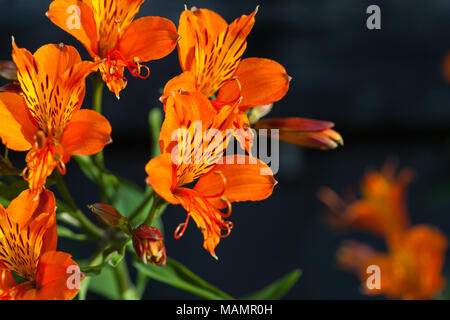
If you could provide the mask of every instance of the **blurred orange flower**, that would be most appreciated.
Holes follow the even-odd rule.
[[[334,214],[331,220],[335,226],[355,228],[384,237],[388,249],[388,253],[378,253],[367,245],[357,242],[348,242],[340,247],[337,253],[337,259],[341,267],[358,275],[363,285],[363,292],[370,295],[381,294],[393,299],[430,299],[435,297],[443,287],[445,283],[442,272],[447,246],[447,240],[444,234],[436,228],[424,225],[410,226],[407,212],[405,195],[406,187],[411,181],[413,175],[411,169],[402,169],[396,177],[393,166],[387,163],[380,172],[373,171],[366,174],[361,184],[362,199],[354,201],[348,204],[330,189],[324,188],[319,191],[319,198],[333,210]],[[371,266],[379,267],[379,287],[365,285],[371,275],[368,271]]]
[[[69,267],[78,269],[78,265],[72,260],[70,255],[56,250],[57,238],[55,212],[55,199],[52,192],[45,190],[36,201],[32,192],[26,190],[10,203],[6,211],[0,204],[0,300],[7,300],[12,299],[37,300],[72,299],[78,292],[78,288],[69,286],[71,273],[67,271]],[[25,281],[17,283],[13,276],[13,273]]]
[[[413,178],[413,172],[409,169],[402,169],[396,177],[393,164],[387,163],[380,172],[375,171],[371,171],[366,174],[362,180],[361,185],[361,199],[348,203],[340,197],[333,191],[327,188],[322,188],[319,192],[319,197],[321,201],[328,205],[332,214],[327,218],[335,227],[342,228],[351,228],[361,230],[385,237],[392,235],[405,230],[409,225],[406,202],[406,188]]]
[[[29,151],[26,158],[27,164],[23,176],[29,183],[29,187],[36,196],[45,185],[47,178],[57,166],[61,173],[65,173],[65,163],[69,161],[72,155],[90,155],[101,151],[110,141],[111,126],[107,120],[97,112],[89,110],[80,110],[85,94],[85,77],[97,67],[93,62],[82,61],[76,49],[70,46],[51,44],[43,46],[32,55],[28,50],[17,47],[13,40],[13,49],[12,56],[18,69],[18,77],[23,95],[10,92],[0,92],[0,136],[4,145],[15,151]]]
[[[150,72],[148,68],[140,63],[163,58],[173,51],[179,38],[175,25],[168,19],[150,16],[133,20],[144,0],[87,0],[83,1],[71,0],[55,0],[50,5],[47,15],[52,22],[79,40],[85,47],[95,62],[101,60],[100,69],[103,79],[107,84],[108,88],[119,98],[120,91],[125,88],[127,82],[123,74],[126,67],[134,77],[147,78]],[[147,69],[143,74],[142,68]]]
[[[224,151],[227,146],[230,134],[226,130],[232,128],[233,115],[237,110],[237,104],[223,107],[217,114],[209,100],[199,92],[173,92],[165,104],[166,116],[160,135],[160,146],[162,154],[149,162],[145,168],[148,175],[147,182],[153,189],[157,193],[169,203],[182,205],[188,213],[185,222],[179,225],[175,233],[176,238],[182,237],[191,216],[202,231],[204,239],[204,248],[216,258],[215,249],[221,238],[229,235],[233,224],[225,219],[231,215],[231,203],[237,201],[255,201],[267,198],[271,193],[276,182],[269,167],[257,159],[246,156],[224,156]],[[171,140],[172,134],[176,129],[181,129],[183,134],[179,134],[176,141]],[[208,130],[212,130],[221,133],[206,138]],[[202,121],[199,129],[197,121]],[[225,208],[228,212],[221,212]],[[193,182],[195,186],[189,187]]]

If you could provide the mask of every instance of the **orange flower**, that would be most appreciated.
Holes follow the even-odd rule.
[[[6,300],[11,299],[39,300],[56,299],[72,299],[78,292],[78,288],[72,288],[68,285],[71,275],[68,271],[69,266],[79,270],[77,265],[67,253],[56,251],[57,240],[55,210],[55,199],[53,193],[45,190],[36,201],[32,192],[26,190],[13,200],[6,210],[0,204],[0,299]],[[14,279],[12,272],[26,281],[19,284]]]
[[[145,17],[133,20],[144,0],[87,0],[83,1],[71,0],[55,0],[50,5],[47,15],[53,23],[72,35],[82,43],[95,61],[107,60],[100,64],[100,69],[103,79],[107,84],[108,88],[119,98],[119,93],[125,87],[127,82],[123,74],[126,67],[134,77],[146,78],[149,76],[149,68],[140,63],[163,58],[173,51],[179,38],[176,28],[170,20],[159,17]],[[142,72],[143,67],[146,71]]]
[[[430,299],[435,297],[443,287],[445,283],[445,278],[441,275],[447,246],[447,239],[440,231],[428,226],[420,225],[411,228],[402,234],[396,243],[390,249],[389,254],[375,254],[364,262],[360,272],[360,276],[364,284],[368,276],[366,272],[368,266],[375,265],[380,268],[380,289],[366,289],[364,293],[371,294],[383,294],[390,298],[397,299]]]
[[[18,68],[18,78],[24,95],[7,92],[0,92],[0,136],[3,143],[9,148],[16,151],[29,151],[26,158],[27,167],[24,171],[24,177],[29,183],[29,187],[36,196],[45,185],[46,179],[56,167],[65,174],[65,163],[70,160],[71,155],[92,155],[102,150],[104,146],[110,142],[111,127],[108,121],[99,113],[89,110],[80,110],[85,94],[85,77],[97,67],[95,63],[82,61],[76,49],[70,46],[50,44],[41,47],[33,55],[26,49],[18,48],[13,40],[13,49],[12,56]]]
[[[405,195],[407,186],[411,181],[413,176],[412,171],[408,169],[404,169],[395,177],[393,166],[387,163],[380,172],[372,171],[366,174],[362,181],[361,187],[362,199],[354,201],[348,204],[333,191],[327,188],[322,188],[319,192],[319,198],[331,208],[333,215],[329,217],[331,223],[337,227],[352,228],[358,229],[370,232],[387,238],[395,236],[396,234],[405,230],[409,224],[407,212]]]
[[[246,38],[253,27],[257,10],[248,16],[244,15],[229,24],[218,14],[208,9],[198,9],[194,7],[190,10],[185,10],[181,15],[178,30],[181,38],[178,44],[180,63],[184,73],[170,81],[166,86],[163,99],[174,90],[199,91],[209,98],[217,93],[217,98],[212,102],[216,109],[232,104],[241,99],[234,123],[235,128],[245,131],[251,127],[245,111],[252,107],[270,104],[283,98],[289,87],[290,78],[283,66],[274,61],[260,58],[253,58],[241,59],[247,46]],[[235,136],[248,151],[253,139],[252,132]]]
[[[343,139],[339,133],[332,129],[335,125],[331,122],[301,118],[282,118],[278,119],[268,119],[260,120],[254,124],[254,129],[266,129],[269,136],[272,129],[279,129],[279,139],[290,143],[311,148],[324,150],[335,149],[339,145],[343,145]],[[263,131],[259,131],[261,135]]]
[[[190,93],[183,91],[171,93],[165,105],[166,117],[161,131],[160,140],[161,155],[151,160],[145,168],[148,175],[147,182],[153,189],[157,193],[169,203],[182,205],[188,213],[185,222],[179,225],[175,232],[175,238],[182,237],[191,216],[202,231],[204,239],[204,248],[216,258],[215,249],[222,237],[228,236],[232,228],[232,222],[224,220],[231,215],[231,203],[236,201],[259,200],[267,198],[271,193],[276,182],[269,167],[259,160],[245,156],[223,156],[231,133],[227,129],[232,129],[232,122],[237,109],[237,104],[223,107],[217,114],[209,101],[205,96],[197,92]],[[173,134],[177,129],[181,129],[177,136]],[[188,187],[194,183],[195,187]],[[221,212],[227,208],[227,212]]]

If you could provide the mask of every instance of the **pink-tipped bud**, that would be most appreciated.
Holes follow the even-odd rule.
[[[282,118],[278,119],[265,119],[259,121],[254,125],[255,129],[279,129],[279,139],[293,144],[310,148],[326,150],[334,149],[343,144],[343,138],[339,133],[332,129],[334,125],[332,122],[302,118]],[[270,130],[268,130],[268,134],[270,135]]]
[[[92,205],[88,205],[88,207],[94,214],[98,221],[107,226],[113,227],[117,227],[121,229],[126,233],[131,234],[131,228],[129,220],[125,217],[120,214],[119,211],[112,206],[102,203],[96,203]]]
[[[149,260],[153,265],[160,266],[165,265],[166,261],[166,252],[165,247],[163,241],[163,236],[159,230],[153,227],[145,225],[141,225],[133,230],[132,242],[136,253],[143,263],[146,264]]]

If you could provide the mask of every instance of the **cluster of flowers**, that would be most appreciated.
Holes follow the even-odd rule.
[[[367,295],[382,294],[393,299],[430,299],[435,297],[446,284],[442,272],[447,246],[447,239],[441,231],[434,227],[426,225],[410,225],[406,203],[406,188],[413,178],[413,172],[409,169],[403,169],[396,176],[394,166],[387,162],[380,172],[372,171],[367,173],[362,181],[361,188],[362,198],[351,202],[344,200],[331,190],[323,187],[319,192],[319,198],[331,209],[331,213],[328,217],[329,222],[338,229],[352,229],[367,232],[381,237],[385,240],[388,253],[378,253],[373,249],[365,244],[355,241],[349,241],[338,250],[337,257],[339,263],[344,269],[357,274],[362,282],[362,291]],[[367,285],[373,270],[374,265],[379,271],[379,282],[374,285]]]
[[[178,46],[179,59],[183,73],[167,83],[161,100],[166,114],[159,140],[161,155],[151,160],[145,168],[148,175],[147,182],[159,196],[159,201],[184,206],[188,218],[175,231],[176,238],[182,236],[191,216],[204,235],[204,248],[214,256],[219,240],[230,233],[233,224],[225,218],[231,216],[231,202],[266,199],[271,194],[276,182],[268,166],[261,161],[248,161],[249,155],[227,155],[223,152],[232,137],[226,133],[219,149],[216,140],[202,141],[202,148],[208,156],[201,161],[173,161],[171,154],[176,146],[180,157],[195,157],[190,142],[205,132],[195,132],[194,121],[201,121],[205,130],[212,128],[224,133],[229,129],[244,129],[236,132],[246,132],[251,128],[280,128],[280,138],[298,145],[331,150],[343,141],[330,122],[298,118],[258,120],[276,102],[286,94],[291,79],[281,65],[271,60],[256,58],[242,59],[247,44],[246,39],[254,24],[257,10],[249,15],[244,15],[229,24],[217,14],[209,10],[193,8],[182,12],[178,28],[169,20],[159,17],[134,18],[144,0],[54,0],[46,15],[52,22],[79,40],[91,55],[93,61],[83,61],[75,48],[64,44],[46,44],[32,54],[12,41],[12,58],[17,69],[16,82],[2,88],[0,95],[0,138],[7,148],[16,151],[28,151],[23,176],[29,188],[12,201],[7,209],[0,207],[0,299],[72,299],[79,290],[67,285],[68,278],[67,267],[77,265],[67,253],[56,251],[57,241],[54,194],[45,188],[48,178],[56,169],[63,175],[66,171],[66,164],[73,155],[92,155],[101,151],[111,140],[111,125],[97,110],[81,109],[85,94],[85,79],[90,73],[99,71],[109,90],[117,96],[126,87],[125,68],[135,77],[147,78],[150,70],[141,63],[165,57]],[[108,225],[122,227],[132,239],[137,253],[143,261],[161,265],[166,261],[161,232],[145,225],[133,230],[115,209],[105,204],[97,204],[92,209]],[[249,153],[254,136],[250,133],[235,135],[241,146]],[[173,142],[171,133],[180,127],[188,131],[191,137],[182,136]]]

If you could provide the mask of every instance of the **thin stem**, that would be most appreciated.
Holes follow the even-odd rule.
[[[96,72],[91,76],[93,87],[93,93],[92,108],[99,113],[102,113],[102,103],[103,89],[104,83],[101,76],[100,72]]]
[[[74,201],[65,183],[61,173],[57,172],[56,175],[56,180],[57,184],[56,185],[59,192],[66,203],[67,203],[71,210],[72,215],[79,220],[84,230],[89,234],[97,238],[103,238],[103,231],[92,223],[82,212],[77,206]]]
[[[85,300],[91,278],[89,275],[88,277],[86,277],[82,280],[78,295],[78,299],[81,300]],[[93,257],[90,262],[88,266],[94,266],[100,263],[101,263],[103,250],[99,250]]]
[[[129,219],[132,220],[141,213],[144,209],[150,202],[153,198],[154,196],[154,192],[152,189],[149,194],[145,196],[143,200],[139,206],[129,215]]]
[[[92,75],[91,80],[92,78],[93,91],[92,106],[95,111],[101,114],[102,112],[102,102],[104,82],[103,81],[100,72],[97,72]],[[106,190],[104,178],[104,155],[102,150],[95,156],[95,161],[99,168],[100,172],[98,179],[98,183],[100,191],[100,197],[102,202],[108,202],[108,198],[106,194]]]
[[[152,148],[152,152],[151,154],[152,158],[153,158],[157,157],[160,153],[159,143],[158,142],[162,124],[162,120],[163,116],[161,109],[157,108],[153,108],[149,113],[149,117],[148,119],[150,132],[149,130],[151,140]]]
[[[154,200],[151,208],[147,217],[144,222],[145,225],[147,225],[151,226],[155,217],[160,213],[162,209],[164,209],[167,203],[166,201],[165,201],[160,197],[156,194],[155,195]]]
[[[137,295],[136,294],[135,289],[131,283],[131,281],[125,259],[124,259],[114,268],[113,269],[113,273],[115,278],[118,285],[119,290],[121,299],[137,299]]]
[[[149,279],[146,274],[145,275],[142,271],[138,270],[137,272],[136,289],[136,294],[138,298],[142,298],[142,296],[144,293]]]

